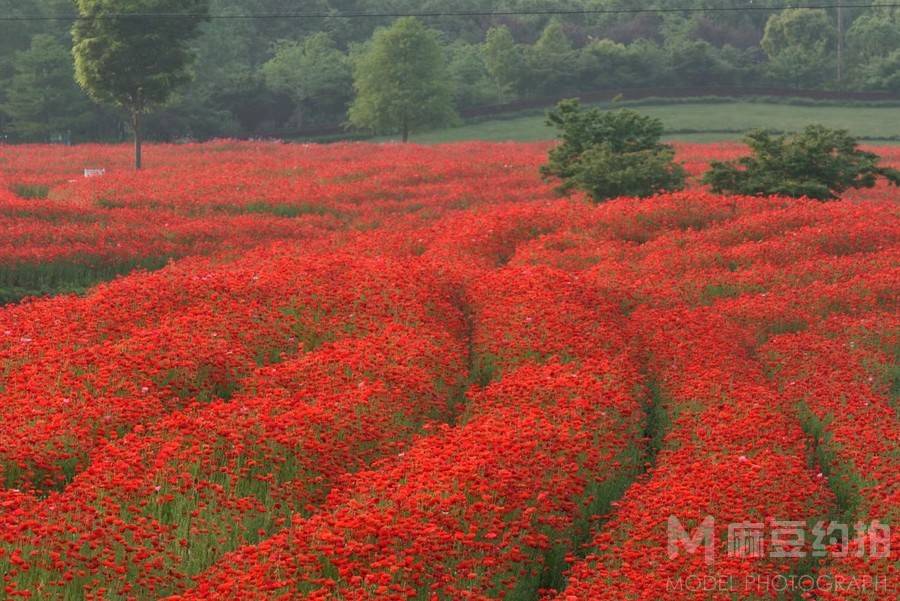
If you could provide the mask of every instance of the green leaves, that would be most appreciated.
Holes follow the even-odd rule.
[[[799,87],[808,86],[819,86],[831,79],[832,68],[834,64],[833,50],[837,39],[837,33],[826,10],[790,9],[772,15],[767,22],[763,39],[760,44],[769,59],[767,70],[773,79]]]
[[[483,49],[486,67],[497,89],[499,102],[503,102],[515,97],[519,92],[522,83],[526,75],[527,67],[521,48],[517,45],[507,26],[493,27],[487,31]]]
[[[7,100],[2,107],[13,119],[11,129],[20,139],[47,142],[53,134],[62,134],[83,128],[89,124],[91,119],[91,105],[72,78],[72,58],[67,48],[52,35],[38,34],[33,37],[29,49],[15,53],[13,64],[15,73],[7,90]]]
[[[198,34],[199,25],[206,19],[197,15],[208,15],[210,0],[76,0],[79,16],[72,30],[76,82],[98,103],[111,104],[124,109],[130,114],[135,143],[135,169],[142,168],[142,137],[141,116],[153,107],[165,104],[177,87],[191,80],[189,67],[194,55],[188,43]],[[146,14],[169,15],[164,17],[144,18]]]
[[[308,37],[301,42],[282,42],[276,47],[275,56],[263,65],[263,74],[267,85],[270,89],[289,95],[296,105],[298,126],[307,121],[340,120],[353,94],[351,66],[347,56],[340,51],[327,33],[319,32]]]
[[[151,106],[164,104],[176,87],[190,80],[188,69],[192,56],[188,43],[197,33],[202,19],[183,17],[148,19],[136,17],[115,17],[119,14],[160,13],[208,14],[210,0],[77,0],[80,17],[73,28],[73,51],[75,58],[76,79],[89,95],[98,102],[115,104],[132,112],[146,112]]]
[[[562,180],[561,191],[566,192],[576,189],[589,193],[596,202],[622,196],[646,197],[660,192],[679,190],[684,187],[685,173],[681,165],[674,162],[674,148],[659,142],[664,129],[661,121],[630,110],[605,111],[595,108],[582,111],[578,100],[564,100],[548,115],[548,124],[561,131],[561,144],[551,151],[548,164],[540,169],[545,178],[556,177]]]
[[[588,150],[583,156],[580,162],[581,169],[574,178],[575,186],[589,193],[596,200],[602,200],[625,196],[648,197],[665,191],[678,190],[684,188],[684,172],[682,167],[674,161],[675,150],[665,148],[659,149],[655,148],[619,153],[613,152],[608,146],[604,145]]]
[[[570,87],[573,79],[578,53],[574,49],[559,19],[552,19],[534,45],[530,47],[526,53],[527,65],[530,71],[529,78],[539,92],[547,94],[558,93],[560,87]]]
[[[379,132],[399,131],[406,142],[410,132],[422,128],[448,124],[456,119],[451,88],[447,77],[443,53],[436,32],[427,28],[418,20],[410,17],[397,20],[390,28],[377,31],[369,47],[357,57],[354,67],[354,85],[358,94],[349,111],[349,121],[354,126]]]
[[[880,176],[900,186],[900,171],[878,166],[880,158],[876,154],[860,150],[855,139],[844,130],[832,130],[820,125],[809,125],[801,133],[791,136],[785,135],[774,137],[769,132],[758,130],[746,136],[745,141],[751,149],[753,155],[726,162],[713,162],[703,181],[711,186],[714,192],[721,193],[755,195],[781,195],[795,197],[807,197],[819,200],[833,200],[849,188],[873,188]]]

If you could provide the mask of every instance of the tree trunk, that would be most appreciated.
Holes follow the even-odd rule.
[[[402,123],[402,142],[407,143],[409,139],[409,127],[408,122],[405,118]]]
[[[135,167],[136,170],[142,170],[142,143],[141,118],[139,109],[132,112],[132,124],[134,135]]]

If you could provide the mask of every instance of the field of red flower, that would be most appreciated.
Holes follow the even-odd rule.
[[[149,170],[131,173],[126,147],[0,147],[0,291],[6,301],[43,293],[0,309],[0,600],[296,599],[413,600],[501,599],[545,601],[743,599],[894,600],[900,592],[900,196],[887,186],[854,192],[841,202],[713,196],[695,184],[687,192],[594,205],[579,197],[562,199],[536,174],[548,145],[470,143],[433,147],[351,144],[328,146],[220,142],[148,148]],[[678,145],[679,157],[696,177],[710,160],[737,156],[738,145]],[[899,149],[882,148],[888,163],[900,164]],[[83,178],[84,168],[105,168],[102,176]]]

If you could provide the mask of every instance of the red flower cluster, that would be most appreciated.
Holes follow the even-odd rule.
[[[770,367],[784,391],[797,405],[799,416],[818,440],[818,457],[840,499],[841,520],[857,529],[852,541],[836,541],[834,550],[838,555],[824,565],[822,572],[834,581],[850,581],[854,578],[867,578],[880,587],[825,592],[822,599],[880,599],[889,585],[895,591],[898,572],[895,555],[900,549],[900,532],[894,530],[878,540],[877,525],[896,525],[900,514],[900,419],[897,412],[896,385],[896,355],[899,328],[896,294],[893,300],[883,296],[868,307],[857,307],[853,316],[837,315],[801,333],[777,336],[765,348]],[[897,271],[892,269],[893,282],[897,281]],[[894,395],[892,408],[888,394]]]
[[[738,553],[728,535],[729,524],[897,522],[900,512],[896,383],[900,220],[889,188],[868,189],[841,203],[715,196],[701,190],[597,205],[559,197],[535,174],[547,145],[463,144],[431,148],[350,144],[323,147],[223,142],[148,149],[149,171],[129,173],[124,148],[1,148],[0,219],[8,227],[0,238],[1,286],[25,288],[86,273],[97,280],[138,265],[162,268],[118,278],[83,297],[61,296],[0,308],[0,599],[560,599],[884,599],[896,596],[897,556],[871,557],[858,536],[844,555],[833,540],[826,557],[811,557],[811,536],[801,548],[804,557]],[[742,151],[738,145],[679,145],[690,172]],[[675,522],[690,534],[710,516],[715,522],[708,550],[671,541]],[[824,584],[868,578],[845,587],[787,591],[777,586],[800,574]],[[80,178],[81,167],[106,167],[105,176]],[[893,532],[887,550],[900,551],[899,532]],[[900,162],[898,150],[881,149],[892,163]],[[22,198],[45,188],[48,198]]]
[[[0,179],[0,286],[27,291],[62,289],[68,280],[82,280],[95,273],[107,278],[140,267],[160,267],[167,259],[222,251],[239,252],[265,241],[314,239],[338,230],[376,227],[386,216],[432,214],[482,204],[552,196],[551,185],[536,183],[532,173],[542,159],[537,146],[502,148],[472,143],[434,151],[387,145],[374,154],[369,146],[357,144],[322,146],[222,142],[204,145],[148,147],[148,169],[138,173],[128,169],[128,150],[124,147],[85,146],[55,149],[21,146],[0,148],[4,174]],[[84,167],[105,167],[105,175],[84,178]],[[497,192],[489,199],[469,192],[490,187]],[[466,160],[473,152],[489,158],[485,163]]]
[[[697,599],[698,589],[690,583],[698,577],[728,586],[710,591],[712,598],[733,599],[777,598],[754,589],[742,588],[750,576],[774,576],[797,568],[793,561],[772,561],[730,553],[727,525],[764,522],[772,518],[782,521],[798,521],[826,516],[834,501],[825,481],[806,466],[806,440],[799,424],[780,410],[780,399],[746,349],[743,332],[713,311],[683,311],[648,312],[635,317],[635,325],[645,332],[645,342],[658,381],[661,411],[672,424],[648,477],[628,490],[610,522],[593,540],[594,553],[575,567],[561,599]],[[717,525],[711,544],[716,555],[711,561],[703,549],[694,553],[679,546],[675,555],[670,547],[672,518],[691,532],[711,516]]]
[[[487,598],[512,590],[527,596],[558,583],[564,558],[585,539],[593,515],[604,512],[634,474],[642,453],[640,405],[634,393],[640,380],[630,357],[622,352],[621,315],[565,273],[550,269],[507,269],[497,271],[471,287],[474,362],[503,369],[503,378],[471,394],[461,424],[418,439],[406,453],[377,470],[359,474],[342,490],[333,494],[317,514],[263,544],[230,555],[200,580],[197,590],[181,598],[292,598],[292,591],[305,590],[311,597],[324,598]]]
[[[63,437],[83,430],[84,435],[67,443],[86,455],[100,443],[104,450],[61,492],[6,516],[16,529],[6,530],[28,559],[28,569],[8,572],[17,590],[29,590],[50,597],[80,590],[146,597],[181,590],[187,579],[239,544],[256,541],[284,527],[292,515],[306,512],[323,498],[341,475],[395,452],[429,420],[447,421],[454,414],[447,393],[460,387],[465,374],[464,319],[445,292],[450,288],[422,264],[379,259],[366,260],[337,255],[332,259],[254,258],[255,275],[240,279],[232,265],[216,294],[219,299],[252,291],[253,323],[238,321],[232,313],[211,311],[222,319],[213,325],[260,336],[294,351],[271,353],[270,347],[238,356],[282,358],[306,349],[306,353],[267,367],[246,366],[247,374],[230,385],[238,392],[202,405],[195,390],[187,394],[181,411],[158,402],[138,414],[133,398],[81,399],[82,412],[62,414],[68,407],[55,410],[70,422],[69,429],[43,430],[45,436]],[[96,439],[109,425],[94,423],[93,406],[110,414],[118,411],[117,428],[131,427],[132,432],[112,442]],[[264,305],[284,321],[281,338],[266,328]],[[198,378],[196,364],[181,364],[185,378]],[[171,350],[192,357],[199,350],[196,345]],[[49,477],[50,468],[27,472]],[[262,291],[282,293],[276,296],[258,296]],[[146,391],[148,399],[159,393]]]

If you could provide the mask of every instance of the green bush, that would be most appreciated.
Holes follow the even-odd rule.
[[[47,199],[49,195],[50,190],[49,186],[34,184],[15,184],[11,189],[13,193],[21,198],[28,200],[41,199]]]
[[[561,143],[550,152],[548,163],[540,169],[545,179],[558,178],[562,181],[560,191],[567,193],[574,189],[585,191],[597,202],[623,196],[647,197],[662,192],[683,189],[685,181],[685,172],[681,165],[674,162],[675,152],[673,148],[660,142],[664,130],[661,121],[630,110],[604,111],[598,108],[582,110],[577,100],[563,100],[549,115],[547,123],[561,132]]]
[[[752,155],[728,162],[713,162],[703,180],[716,193],[755,195],[779,195],[827,200],[837,199],[847,188],[872,188],[881,176],[896,185],[900,185],[900,171],[879,166],[879,155],[859,149],[857,141],[844,130],[832,130],[820,125],[810,125],[798,134],[775,136],[768,131],[757,130],[747,135],[744,140],[752,151]]]

